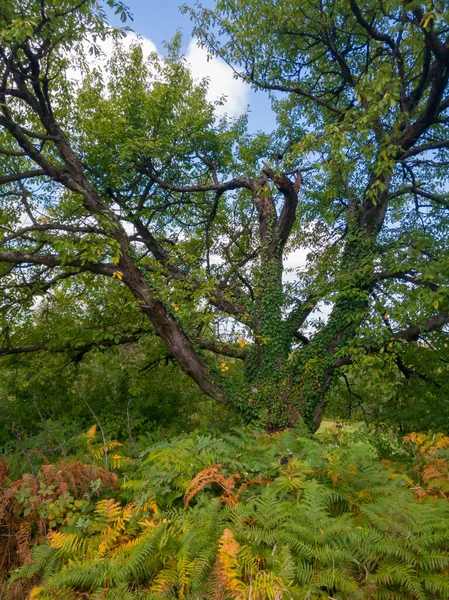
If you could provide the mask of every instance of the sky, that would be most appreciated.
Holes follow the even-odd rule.
[[[217,109],[218,114],[226,113],[231,116],[236,117],[248,111],[249,117],[249,129],[253,131],[262,130],[268,132],[275,128],[275,122],[268,97],[264,92],[254,92],[247,84],[235,79],[231,68],[218,58],[208,62],[206,50],[198,47],[196,41],[192,36],[193,25],[188,16],[183,14],[178,10],[183,0],[124,0],[133,15],[133,21],[126,24],[136,33],[148,39],[155,47],[159,53],[164,54],[164,42],[169,42],[178,31],[182,31],[183,37],[183,49],[190,64],[193,75],[196,79],[209,78],[209,99],[214,100],[223,95],[227,96],[227,103],[221,108]],[[109,21],[114,25],[122,25],[112,12]],[[202,0],[205,7],[213,7],[213,0]],[[193,0],[186,3],[193,6]]]
[[[188,16],[183,14],[178,10],[183,0],[124,0],[133,15],[133,21],[126,24],[136,33],[144,37],[144,51],[150,52],[155,49],[162,55],[164,51],[164,43],[170,41],[179,29],[183,35],[183,49],[190,64],[194,77],[200,79],[204,77],[210,78],[209,96],[212,101],[223,95],[227,95],[227,104],[217,109],[218,114],[225,112],[231,116],[237,117],[249,110],[249,130],[253,132],[260,130],[270,132],[276,127],[275,119],[270,107],[270,102],[267,94],[263,92],[255,92],[246,84],[234,78],[232,69],[218,58],[208,62],[206,50],[199,48],[192,36],[193,25]],[[289,271],[305,265],[309,248],[298,248],[286,258],[284,280],[291,281],[295,279],[294,272]],[[119,20],[111,14],[109,21],[114,25],[122,25]],[[215,0],[202,0],[203,5],[212,8]],[[187,5],[193,5],[195,0],[187,0]],[[324,313],[329,312],[324,308]]]

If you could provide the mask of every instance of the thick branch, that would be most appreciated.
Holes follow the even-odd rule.
[[[0,185],[16,181],[20,181],[26,179],[28,179],[40,176],[44,176],[48,173],[42,169],[35,169],[37,170],[32,170],[17,174],[7,175],[0,177]]]
[[[15,346],[0,348],[0,356],[33,353],[44,351],[50,353],[73,353],[78,361],[84,355],[94,348],[107,348],[115,346],[128,344],[136,342],[141,337],[141,333],[126,336],[122,336],[118,339],[112,338],[108,338],[79,345],[70,346],[52,346],[44,343],[31,345]]]
[[[128,335],[123,335],[118,338],[114,336],[77,345],[70,345],[60,346],[44,343],[16,346],[9,345],[0,349],[0,356],[35,353],[40,352],[73,354],[78,361],[86,354],[93,349],[108,348],[138,342],[143,335],[152,333],[154,335],[155,331],[140,330]],[[244,360],[248,352],[246,348],[237,348],[232,345],[209,339],[194,338],[194,342],[198,347],[216,354],[238,359]]]
[[[380,32],[371,24],[366,21],[362,14],[360,9],[355,0],[349,0],[349,5],[358,23],[364,28],[371,38],[377,41],[383,42],[387,44],[393,52],[396,50],[396,45],[393,39],[389,36]]]
[[[393,334],[394,339],[409,341],[416,341],[424,334],[440,329],[449,323],[449,315],[445,314],[440,314],[432,317],[425,323],[422,325],[416,325],[412,326],[407,329],[397,332]]]
[[[248,354],[248,350],[244,348],[238,348],[225,343],[214,340],[194,338],[195,343],[201,348],[212,352],[216,354],[244,360]]]
[[[279,242],[283,248],[290,234],[296,218],[296,211],[298,204],[298,193],[302,180],[299,169],[296,181],[294,185],[286,175],[276,175],[270,168],[265,168],[264,172],[275,184],[284,197],[284,203],[277,223],[275,227],[273,243],[278,244]]]
[[[19,265],[20,264],[41,265],[53,268],[63,266],[79,268],[81,270],[88,271],[112,277],[117,270],[117,266],[110,263],[93,263],[88,261],[84,261],[80,259],[68,260],[63,261],[59,255],[53,254],[26,254],[18,252],[3,252],[0,252],[0,262]]]
[[[401,155],[401,160],[404,160],[413,156],[426,152],[440,149],[449,148],[449,140],[442,140],[438,141],[434,141],[423,144],[419,146],[415,146],[409,149]]]

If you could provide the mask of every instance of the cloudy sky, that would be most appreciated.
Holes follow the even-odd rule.
[[[148,48],[151,42],[160,54],[164,52],[164,42],[170,41],[179,29],[183,34],[183,49],[190,63],[194,77],[199,79],[209,77],[209,96],[212,101],[224,95],[227,97],[226,105],[218,109],[217,113],[224,112],[232,116],[239,116],[247,111],[249,106],[250,129],[254,131],[261,129],[268,131],[274,128],[275,123],[269,105],[269,101],[265,94],[253,92],[245,83],[234,79],[232,69],[219,59],[207,60],[207,55],[205,50],[198,47],[192,36],[192,24],[187,15],[182,15],[178,7],[182,4],[182,0],[164,0],[160,1],[150,0],[125,0],[133,15],[134,20],[128,24],[135,32],[148,40],[145,44]],[[212,7],[214,3],[210,0],[203,0],[203,5]],[[119,25],[118,20],[111,14],[110,23]],[[193,0],[186,3],[193,5]]]
[[[207,52],[198,46],[195,39],[192,39],[192,24],[187,15],[181,14],[178,7],[182,4],[182,0],[163,0],[159,3],[155,0],[124,0],[135,18],[129,25],[135,33],[144,37],[144,51],[150,52],[155,49],[162,54],[164,50],[164,42],[170,41],[179,29],[183,35],[183,50],[190,64],[194,77],[200,79],[206,77],[210,78],[209,95],[212,101],[224,95],[227,97],[226,105],[218,108],[218,112],[224,112],[235,117],[249,111],[249,128],[253,131],[262,130],[269,132],[276,126],[268,98],[263,92],[254,93],[247,84],[235,79],[231,68],[219,59],[207,60]],[[284,280],[295,280],[295,274],[289,271],[305,265],[308,248],[302,248],[296,250],[286,258]],[[214,0],[201,0],[204,6],[213,8]],[[111,13],[110,24],[120,25],[119,21]],[[187,0],[187,5],[193,5],[195,0]]]

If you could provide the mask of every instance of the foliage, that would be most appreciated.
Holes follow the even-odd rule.
[[[0,530],[2,534],[2,541],[0,546],[2,568],[7,571],[18,561],[32,564],[30,548],[43,540],[51,530],[66,524],[74,524],[83,512],[88,509],[91,496],[100,494],[100,490],[117,487],[118,478],[115,474],[93,464],[85,464],[73,459],[64,459],[56,465],[46,461],[36,473],[24,473],[20,479],[12,480],[8,478],[7,460],[0,462]]]
[[[166,56],[145,55],[137,42],[127,50],[119,42],[123,32],[106,25],[104,6],[114,8],[125,21],[128,13],[120,1],[30,0],[25,14],[20,0],[5,0],[0,11],[3,46],[0,55],[0,202],[1,354],[59,353],[77,358],[100,348],[135,345],[154,360],[174,360],[207,396],[274,431],[293,424],[301,414],[312,431],[318,428],[335,376],[352,365],[363,386],[370,378],[367,361],[388,353],[391,382],[406,379],[408,407],[426,381],[447,398],[446,361],[437,370],[428,356],[447,361],[445,330],[449,322],[448,305],[447,134],[449,44],[446,34],[449,18],[447,3],[400,2],[396,0],[307,1],[217,0],[215,8],[189,8],[201,43],[231,63],[240,79],[271,94],[278,127],[272,135],[248,133],[245,119],[218,119],[206,97],[207,84],[193,81],[183,58],[179,36],[167,47]],[[101,39],[114,39],[114,53],[93,69],[88,55],[101,56]],[[285,277],[287,260],[308,252],[307,266]],[[423,415],[440,400],[435,392],[427,395]],[[74,72],[83,74],[82,83],[74,81]],[[416,429],[411,420],[404,429]]]
[[[449,437],[441,434],[433,435],[418,434],[414,432],[404,437],[404,442],[409,443],[412,448],[414,463],[414,470],[418,476],[417,484],[414,488],[414,492],[417,497],[424,497],[428,495],[432,495],[445,498],[449,500]]]
[[[441,599],[448,597],[449,539],[447,500],[430,495],[416,499],[406,477],[380,462],[373,447],[357,432],[325,435],[314,439],[299,429],[272,435],[246,429],[219,437],[207,435],[187,436],[146,449],[139,461],[129,465],[118,495],[104,495],[78,515],[78,520],[50,530],[44,543],[33,548],[33,561],[13,574],[11,586],[29,578],[36,583],[28,598],[39,599],[111,598],[141,599],[172,598],[299,599],[338,598],[347,600],[384,598]],[[437,437],[433,442],[443,447],[447,438]]]
[[[93,349],[78,359],[64,353],[44,354],[25,354],[3,358],[1,366],[0,395],[0,408],[2,415],[0,423],[0,440],[1,452],[10,457],[15,451],[21,465],[20,453],[37,450],[49,457],[64,454],[79,455],[82,450],[76,436],[91,426],[98,419],[108,439],[118,440],[135,450],[142,444],[148,445],[154,439],[160,439],[201,428],[215,427],[221,429],[232,423],[239,423],[238,416],[199,393],[196,387],[171,360],[165,358],[165,352],[160,342],[143,336],[138,343]],[[48,314],[42,325],[43,328],[51,325],[52,316]],[[38,455],[31,455],[29,460],[34,461]]]
[[[449,408],[447,384],[448,380],[446,352],[445,343],[443,339],[438,347],[430,347],[424,344],[417,344],[415,348],[408,347],[397,352],[387,347],[385,351],[377,356],[365,356],[356,364],[345,369],[335,381],[328,398],[329,400],[326,410],[328,417],[332,417],[355,421],[363,420],[367,423],[389,426],[403,433],[414,431],[441,431],[449,434]],[[402,370],[398,369],[398,362]]]

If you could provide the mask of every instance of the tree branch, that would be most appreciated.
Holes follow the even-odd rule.
[[[46,171],[42,169],[38,169],[36,170],[32,170],[19,174],[7,175],[0,177],[0,185],[16,181],[20,181],[26,179],[35,178],[33,177],[43,176],[47,175]]]
[[[163,188],[172,191],[186,193],[214,191],[219,191],[223,192],[241,188],[245,188],[254,191],[256,184],[253,179],[243,178],[235,178],[227,182],[187,186],[183,186],[172,184],[159,178],[151,169],[141,169],[141,171],[147,175],[152,180]]]
[[[116,338],[108,338],[79,345],[80,346],[51,346],[45,343],[19,346],[11,346],[0,348],[0,356],[35,353],[44,351],[50,353],[73,353],[75,356],[75,360],[79,361],[84,355],[94,348],[111,347],[118,345],[123,345],[133,343],[140,339],[144,332],[140,332],[137,334],[122,336],[116,340]]]
[[[298,191],[302,182],[300,170],[297,171],[297,178],[294,185],[286,175],[277,175],[266,166],[263,171],[275,184],[284,197],[284,203],[277,223],[276,223],[273,242],[276,246],[279,242],[283,248],[286,243],[296,219],[296,212],[298,204]]]
[[[396,279],[417,285],[423,286],[433,290],[434,291],[439,291],[439,285],[422,279],[417,278],[407,272],[399,272],[389,273],[383,272],[375,274],[376,279],[380,281],[390,279]]]
[[[415,194],[421,197],[426,198],[435,202],[444,207],[449,208],[449,201],[441,196],[426,191],[416,186],[408,186],[397,191],[389,195],[389,200],[399,196],[409,193]]]
[[[402,153],[400,159],[404,160],[410,157],[415,156],[421,153],[433,150],[436,150],[444,148],[449,148],[449,140],[442,140],[438,141],[434,141],[423,144],[419,146],[415,146]]]
[[[226,343],[223,343],[216,340],[202,339],[198,338],[194,338],[194,342],[201,348],[212,352],[215,354],[226,356],[243,360],[247,357],[248,351],[246,348],[238,348]]]
[[[93,233],[101,235],[108,235],[106,231],[94,226],[74,226],[59,224],[36,224],[35,225],[23,228],[8,236],[0,240],[0,246],[8,242],[19,238],[25,234],[25,233],[32,232],[59,231],[75,233]]]
[[[424,333],[428,333],[440,329],[449,323],[449,315],[445,314],[439,314],[441,315],[436,315],[427,320],[423,325],[415,325],[393,334],[393,338],[398,340],[413,341],[417,341]]]
[[[114,273],[118,269],[116,265],[109,263],[94,263],[78,259],[63,261],[59,255],[53,254],[26,254],[18,252],[0,252],[0,262],[19,265],[20,264],[41,265],[54,268],[61,266],[75,267],[84,271],[88,271],[112,277]]]

